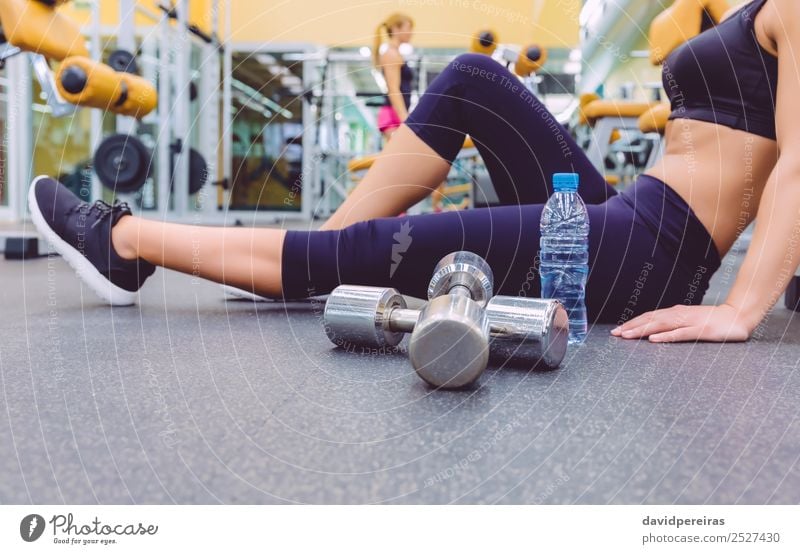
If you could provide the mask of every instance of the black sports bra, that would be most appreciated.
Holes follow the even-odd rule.
[[[670,120],[680,118],[711,122],[771,139],[776,139],[775,116],[778,70],[778,59],[762,47],[757,40],[754,25],[755,16],[768,0],[754,0],[718,25],[703,32],[685,43],[670,54],[663,63],[662,80],[671,104]]]
[[[400,69],[400,92],[401,92],[407,109],[410,108],[412,92],[414,87],[414,83],[416,75],[414,70],[409,66],[407,62],[404,62]],[[388,95],[384,95],[384,105],[391,106],[391,104]]]

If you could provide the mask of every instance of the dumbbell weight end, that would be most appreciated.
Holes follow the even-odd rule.
[[[405,333],[413,330],[417,314],[416,310],[408,310],[405,300],[396,289],[361,286],[340,286],[331,293],[324,310],[324,325],[327,336],[333,343],[341,346],[354,345],[376,347],[393,347],[400,343]]]
[[[471,384],[480,376],[488,364],[489,352],[489,325],[482,306],[466,296],[448,294],[431,299],[420,313],[418,321],[409,342],[409,355],[411,362],[417,373],[424,381],[437,388],[461,388]]]
[[[490,346],[492,358],[517,365],[523,364],[548,369],[556,369],[565,357],[568,345],[569,325],[566,311],[560,302],[553,300],[504,296],[496,296],[490,300],[486,307],[486,317],[490,323],[491,344]]]

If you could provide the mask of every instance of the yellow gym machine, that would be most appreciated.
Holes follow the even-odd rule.
[[[548,57],[548,52],[546,48],[534,43],[520,47],[500,43],[498,32],[486,29],[478,32],[472,39],[470,46],[471,52],[490,56],[502,64],[507,66],[510,70],[521,78],[525,86],[534,94],[538,94],[538,86],[539,80],[536,75],[544,66]]]
[[[119,72],[107,65],[90,59],[86,43],[78,26],[56,10],[69,0],[3,0],[0,4],[0,22],[7,43],[0,59],[3,63],[16,54],[28,53],[40,83],[56,116],[70,114],[72,110],[63,108],[65,101],[73,106],[97,108],[114,113],[140,118],[151,112],[157,104],[157,93],[152,84],[131,73]],[[57,75],[53,78],[50,68],[50,60],[61,63]]]
[[[6,154],[8,207],[4,209],[6,219],[19,220],[27,213],[25,201],[27,185],[30,181],[34,147],[32,137],[32,91],[31,72],[40,85],[42,96],[47,103],[43,108],[54,118],[70,116],[79,106],[94,107],[117,114],[124,114],[138,118],[144,117],[156,107],[157,94],[151,83],[135,75],[116,71],[110,67],[90,59],[90,50],[79,26],[60,12],[60,8],[67,0],[3,0],[0,4],[0,64],[6,68],[8,92],[7,96],[8,110],[7,131],[11,137]],[[52,66],[58,66],[57,72],[53,72]]]
[[[111,41],[101,35],[100,2],[90,3],[90,23],[82,29],[59,9],[69,0],[1,0],[0,5],[0,24],[3,30],[0,46],[0,63],[5,64],[15,94],[9,94],[10,129],[15,138],[9,149],[9,189],[13,219],[25,216],[24,189],[30,181],[33,147],[31,138],[30,67],[40,84],[51,117],[65,117],[80,107],[94,108],[91,117],[91,142],[94,155],[91,198],[99,198],[111,194],[129,200],[135,193],[140,209],[155,209],[171,218],[182,219],[201,209],[198,193],[215,173],[220,142],[220,114],[222,45],[217,36],[219,2],[211,2],[210,33],[189,22],[189,0],[178,0],[174,3],[119,0],[119,21]],[[216,196],[204,208],[211,214],[217,214],[219,203]],[[153,24],[138,32],[136,21],[149,20]],[[117,50],[108,54],[103,45],[115,42]],[[192,62],[202,69],[192,73]]]

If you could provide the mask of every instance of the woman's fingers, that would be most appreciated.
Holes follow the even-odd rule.
[[[654,334],[675,329],[676,325],[671,321],[666,318],[656,317],[656,318],[637,327],[623,331],[620,336],[623,338],[643,338]]]
[[[650,342],[659,343],[695,341],[700,340],[700,336],[702,331],[702,327],[682,327],[684,328],[675,329],[670,331],[653,334],[649,337]]]
[[[662,310],[654,310],[640,315],[626,322],[620,326],[620,329],[625,330],[633,328],[651,320],[655,317],[659,315]]]
[[[655,310],[641,315],[617,327],[611,331],[612,335],[621,336],[623,332],[631,330],[651,321],[657,314],[659,310]]]
[[[639,316],[612,330],[612,335],[627,338],[641,338],[653,334],[678,328],[682,326],[686,323],[686,318],[682,316],[681,310],[677,307],[674,308],[662,309],[646,313]]]
[[[640,315],[628,321],[612,330],[612,334],[619,336],[625,331],[632,330],[640,326],[661,318],[667,315],[674,314],[679,307],[676,307],[654,310]]]

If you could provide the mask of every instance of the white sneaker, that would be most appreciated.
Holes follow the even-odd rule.
[[[28,192],[28,201],[32,220],[36,228],[88,286],[109,304],[116,306],[128,306],[135,303],[138,291],[144,282],[156,269],[154,265],[141,259],[135,260],[123,260],[114,250],[111,240],[111,229],[123,217],[132,213],[126,203],[108,204],[99,200],[92,204],[82,201],[61,183],[47,176],[40,176],[33,181]]]

